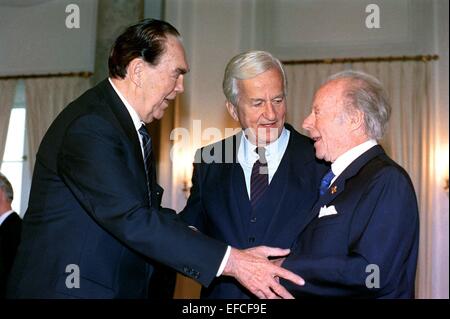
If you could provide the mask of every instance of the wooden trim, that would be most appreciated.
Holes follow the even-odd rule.
[[[45,74],[37,74],[17,75],[12,75],[0,76],[0,80],[17,79],[22,79],[39,78],[43,78],[64,77],[79,77],[88,78],[92,76],[94,74],[91,72],[86,72],[75,72],[65,73]]]
[[[439,59],[439,55],[418,55],[416,56],[396,56],[374,57],[366,57],[344,58],[336,58],[322,59],[300,60],[291,60],[281,61],[285,65],[308,64],[322,64],[345,63],[370,62],[382,62],[405,61],[421,61],[425,62]]]

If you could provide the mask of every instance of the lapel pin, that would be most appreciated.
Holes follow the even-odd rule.
[[[331,194],[335,194],[337,191],[337,186],[333,186],[331,189]]]

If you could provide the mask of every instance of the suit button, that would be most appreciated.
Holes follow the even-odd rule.
[[[251,218],[250,221],[251,223],[255,223],[257,220],[257,218],[255,217]]]
[[[248,241],[249,239],[249,243],[254,243],[255,239],[254,237],[249,237]]]

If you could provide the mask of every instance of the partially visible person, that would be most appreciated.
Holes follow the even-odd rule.
[[[292,245],[310,210],[317,199],[319,182],[328,167],[315,159],[312,140],[300,134],[291,126],[285,123],[287,82],[285,72],[280,61],[268,52],[262,51],[248,51],[231,58],[226,68],[223,83],[223,90],[227,100],[226,105],[231,117],[240,124],[242,131],[235,135],[203,148],[197,152],[193,176],[193,187],[186,206],[180,214],[185,221],[203,233],[242,249],[263,245],[288,248]],[[214,280],[210,286],[201,290],[201,298],[228,299],[240,299],[251,298],[252,294],[238,282],[232,278],[221,277]]]
[[[299,298],[309,296],[326,297],[381,298],[413,298],[418,251],[419,231],[418,207],[414,188],[406,171],[391,159],[387,155],[377,141],[381,139],[388,123],[391,109],[381,83],[373,77],[362,72],[344,71],[330,77],[315,94],[311,113],[302,124],[313,139],[317,158],[331,162],[331,169],[322,179],[320,190],[321,195],[308,217],[307,226],[299,229],[300,235],[291,255],[284,260],[277,260],[278,264],[302,276],[306,282],[303,288],[284,283],[290,292]]]
[[[6,284],[20,240],[21,226],[21,219],[17,213],[13,211],[11,206],[13,199],[13,189],[7,177],[0,172],[0,298],[5,298]]]
[[[145,298],[159,295],[160,287],[150,286],[156,265],[163,264],[191,277],[207,287],[216,276],[234,276],[260,298],[292,297],[273,277],[279,275],[300,283],[301,278],[269,262],[266,258],[271,255],[287,254],[288,250],[263,247],[243,251],[231,247],[224,243],[195,232],[180,220],[173,210],[161,207],[163,190],[157,183],[152,144],[146,125],[162,117],[170,102],[184,90],[184,75],[189,69],[180,35],[171,24],[159,20],[147,19],[127,28],[115,41],[108,61],[110,76],[69,104],[58,116],[45,134],[37,153],[28,207],[23,220],[22,237],[8,282],[7,298]]]

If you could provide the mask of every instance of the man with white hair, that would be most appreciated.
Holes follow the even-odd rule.
[[[286,282],[285,286],[297,297],[309,296],[374,298],[413,298],[419,239],[419,220],[417,202],[413,186],[406,171],[388,157],[377,141],[383,136],[391,110],[380,82],[371,76],[361,72],[345,71],[330,77],[316,92],[311,113],[302,124],[315,142],[316,157],[331,162],[331,169],[322,179],[319,199],[309,215],[307,226],[300,230],[300,235],[291,255],[278,263],[304,277],[306,284],[302,287],[295,287]]]

